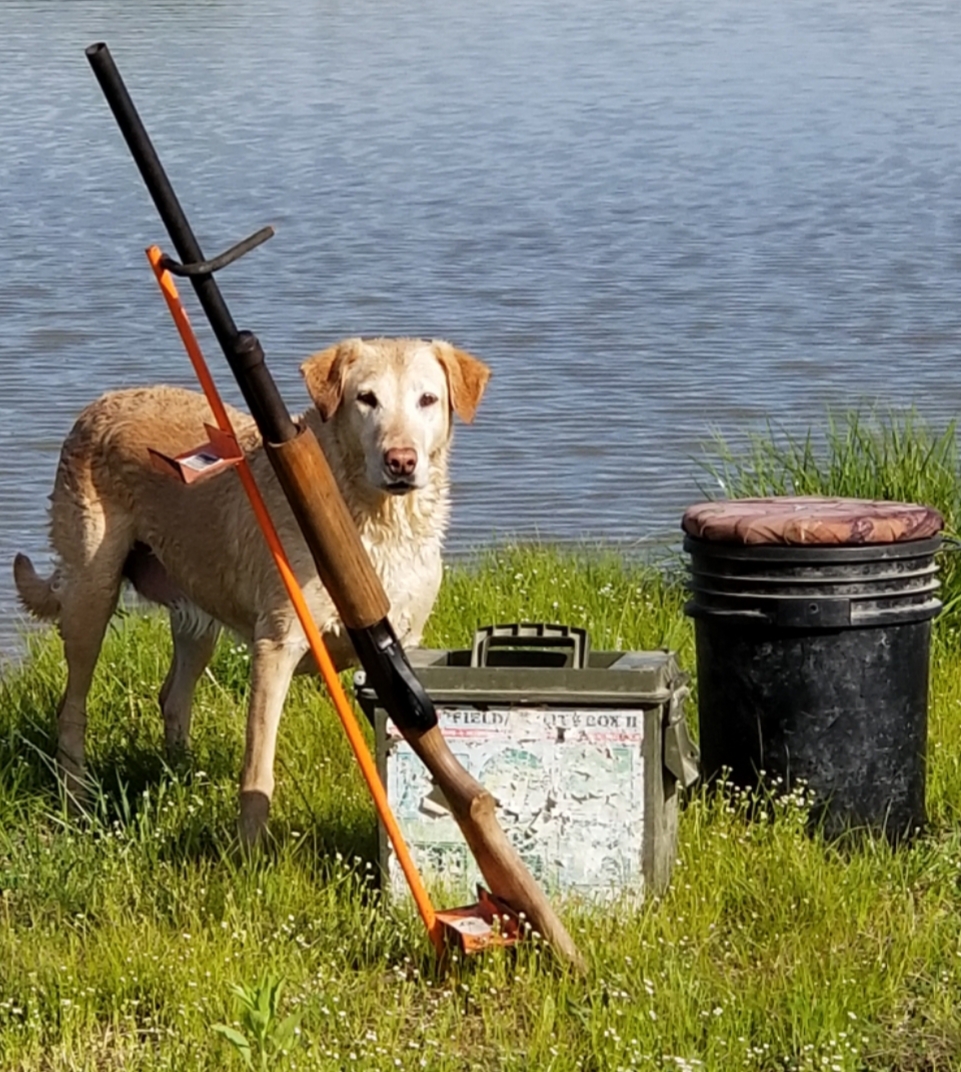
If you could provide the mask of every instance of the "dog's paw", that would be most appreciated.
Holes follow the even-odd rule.
[[[256,848],[264,844],[266,839],[270,805],[270,799],[262,792],[254,790],[248,790],[240,792],[240,805],[239,834],[242,845],[246,848]]]

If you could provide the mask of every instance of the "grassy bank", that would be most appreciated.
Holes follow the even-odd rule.
[[[961,1051],[961,690],[956,633],[950,622],[939,628],[934,648],[929,775],[930,832],[906,850],[873,843],[848,852],[805,834],[806,804],[796,796],[769,801],[770,822],[745,821],[745,801],[708,801],[695,793],[682,817],[674,882],[665,897],[638,910],[566,907],[564,915],[590,964],[586,981],[559,975],[535,945],[459,965],[440,978],[417,918],[382,902],[374,886],[374,816],[332,711],[313,681],[296,681],[281,730],[273,846],[254,862],[241,859],[234,840],[235,786],[242,745],[247,663],[243,650],[224,642],[198,695],[192,757],[181,771],[164,768],[156,698],[170,644],[158,620],[124,616],[114,624],[90,703],[90,756],[101,791],[88,823],[66,821],[50,769],[52,716],[64,679],[59,643],[50,634],[36,638],[24,669],[6,673],[0,694],[0,1069],[219,1069],[246,1066],[242,1049],[215,1024],[256,1039],[258,994],[263,1000],[263,1044],[253,1041],[252,1067],[313,1069],[550,1070],[680,1069],[932,1072],[957,1068]],[[660,572],[595,553],[575,556],[540,547],[494,553],[476,565],[449,570],[427,641],[438,646],[464,646],[475,625],[495,620],[546,619],[589,625],[595,647],[676,647],[685,666],[694,667],[692,637],[680,585]],[[269,989],[276,978],[285,983],[272,1011]],[[287,1056],[269,1057],[286,1038]]]

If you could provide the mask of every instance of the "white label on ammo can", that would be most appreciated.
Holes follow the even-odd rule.
[[[457,760],[498,800],[498,819],[536,880],[550,893],[573,893],[595,899],[642,892],[642,842],[644,830],[644,798],[643,711],[638,710],[439,707],[439,724]],[[428,881],[441,881],[451,892],[470,897],[481,877],[460,832],[426,770],[392,725],[388,724],[387,793],[418,868]],[[397,892],[407,888],[400,868],[390,854],[391,888]]]

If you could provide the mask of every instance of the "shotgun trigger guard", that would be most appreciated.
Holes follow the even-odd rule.
[[[413,671],[387,618],[370,627],[363,629],[346,629],[367,677],[367,682],[375,691],[381,704],[400,731],[426,731],[437,725],[437,718],[433,703]]]
[[[161,259],[160,266],[175,275],[182,277],[209,275],[229,265],[273,236],[275,232],[272,226],[266,226],[214,258],[184,265],[165,254]]]

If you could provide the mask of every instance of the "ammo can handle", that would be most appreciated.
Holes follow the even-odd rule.
[[[587,631],[583,628],[556,624],[523,622],[506,624],[493,624],[477,630],[474,635],[471,654],[471,668],[488,667],[491,649],[500,648],[518,652],[517,658],[510,661],[510,665],[538,667],[545,664],[534,656],[528,664],[523,661],[522,653],[527,650],[534,652],[555,651],[561,649],[570,651],[570,668],[585,669],[589,664],[590,641]]]

